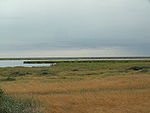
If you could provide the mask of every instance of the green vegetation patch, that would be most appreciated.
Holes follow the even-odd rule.
[[[0,113],[42,113],[41,111],[41,107],[39,103],[36,101],[32,99],[26,98],[20,98],[12,96],[5,95],[5,92],[4,94],[3,90],[0,89]]]
[[[16,78],[8,77],[6,78],[4,78],[0,79],[0,81],[16,81]]]
[[[33,69],[32,74],[37,75],[44,76],[48,75],[46,76],[51,75],[57,75],[57,73],[52,71],[48,69]]]
[[[12,77],[27,76],[43,76],[48,75],[46,76],[53,75],[57,75],[57,73],[53,71],[52,71],[49,69],[47,69],[43,67],[39,68],[40,67],[36,68],[37,67],[33,68],[32,67],[30,68],[20,67],[16,67],[10,68],[12,67],[8,68],[0,68],[0,76],[8,77]]]

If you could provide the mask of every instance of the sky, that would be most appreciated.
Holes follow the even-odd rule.
[[[0,0],[0,57],[49,57],[58,56],[62,57],[81,56],[105,56],[109,57],[114,56],[150,56],[150,1],[148,0]]]

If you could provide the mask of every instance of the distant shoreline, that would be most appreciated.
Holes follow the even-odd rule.
[[[72,60],[64,61],[66,60],[62,61],[53,61],[55,60],[47,61],[24,61],[24,64],[46,64],[53,63],[51,64],[58,63],[123,63],[138,62],[150,62],[150,60],[146,59],[148,60],[145,59],[141,60],[134,60],[136,59],[132,60],[133,59],[129,60],[117,60],[113,59],[115,60],[111,59],[113,60]]]
[[[32,57],[30,58],[0,58],[0,60],[46,60],[59,59],[150,59],[150,57]]]

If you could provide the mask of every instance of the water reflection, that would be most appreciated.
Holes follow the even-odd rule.
[[[22,63],[26,60],[0,60],[0,67],[15,67],[19,66],[24,67],[47,67],[52,65],[50,64],[26,64]]]

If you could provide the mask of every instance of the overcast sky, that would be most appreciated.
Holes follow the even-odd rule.
[[[50,56],[114,56],[150,56],[150,4],[149,0],[0,0],[0,57],[17,57]]]

